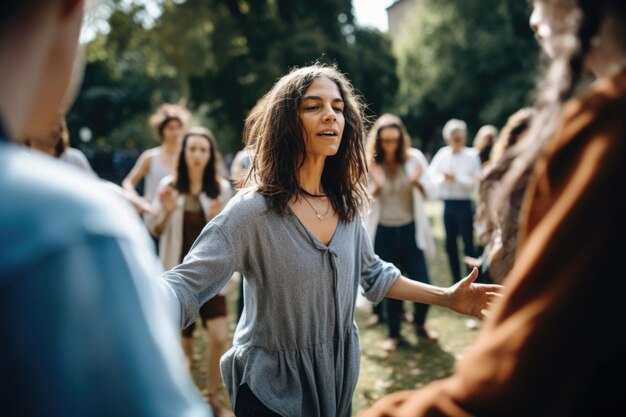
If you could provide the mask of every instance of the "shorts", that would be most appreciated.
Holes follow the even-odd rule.
[[[206,321],[216,318],[226,316],[226,297],[218,294],[209,300],[201,306],[200,311],[200,316],[202,320],[203,327],[207,328],[206,327]],[[182,337],[192,337],[195,330],[196,325],[195,321],[188,326],[182,330]]]

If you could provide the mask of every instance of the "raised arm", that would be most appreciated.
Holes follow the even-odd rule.
[[[136,188],[139,183],[147,174],[150,168],[150,156],[149,151],[144,151],[140,156],[131,170],[123,180],[122,183],[122,187],[130,193],[138,197],[140,197],[136,190]]]

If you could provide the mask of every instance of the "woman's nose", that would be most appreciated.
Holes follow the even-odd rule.
[[[336,115],[334,109],[330,108],[331,109],[326,109],[325,114],[324,112],[323,120],[327,122],[335,121],[336,119]]]

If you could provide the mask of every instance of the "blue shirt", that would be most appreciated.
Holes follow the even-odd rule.
[[[15,145],[0,141],[0,333],[0,415],[84,417],[164,416],[207,417],[212,415],[189,375],[179,343],[176,312],[168,302],[167,289],[159,284],[160,269],[145,228],[129,205],[94,180],[86,178],[72,168],[49,157],[36,155]]]

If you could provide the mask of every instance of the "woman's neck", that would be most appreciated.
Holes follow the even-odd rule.
[[[177,154],[179,151],[179,144],[177,139],[172,139],[168,140],[164,140],[161,146],[163,150],[164,153],[172,155]]]
[[[394,154],[390,156],[385,156],[384,161],[383,159],[383,164],[389,167],[394,166],[398,163],[397,162]]]
[[[190,194],[198,194],[202,190],[203,180],[203,170],[190,169],[188,170],[190,189]]]
[[[324,194],[321,183],[321,179],[325,161],[325,156],[324,158],[306,159],[299,171],[299,186],[307,192],[311,194]]]

